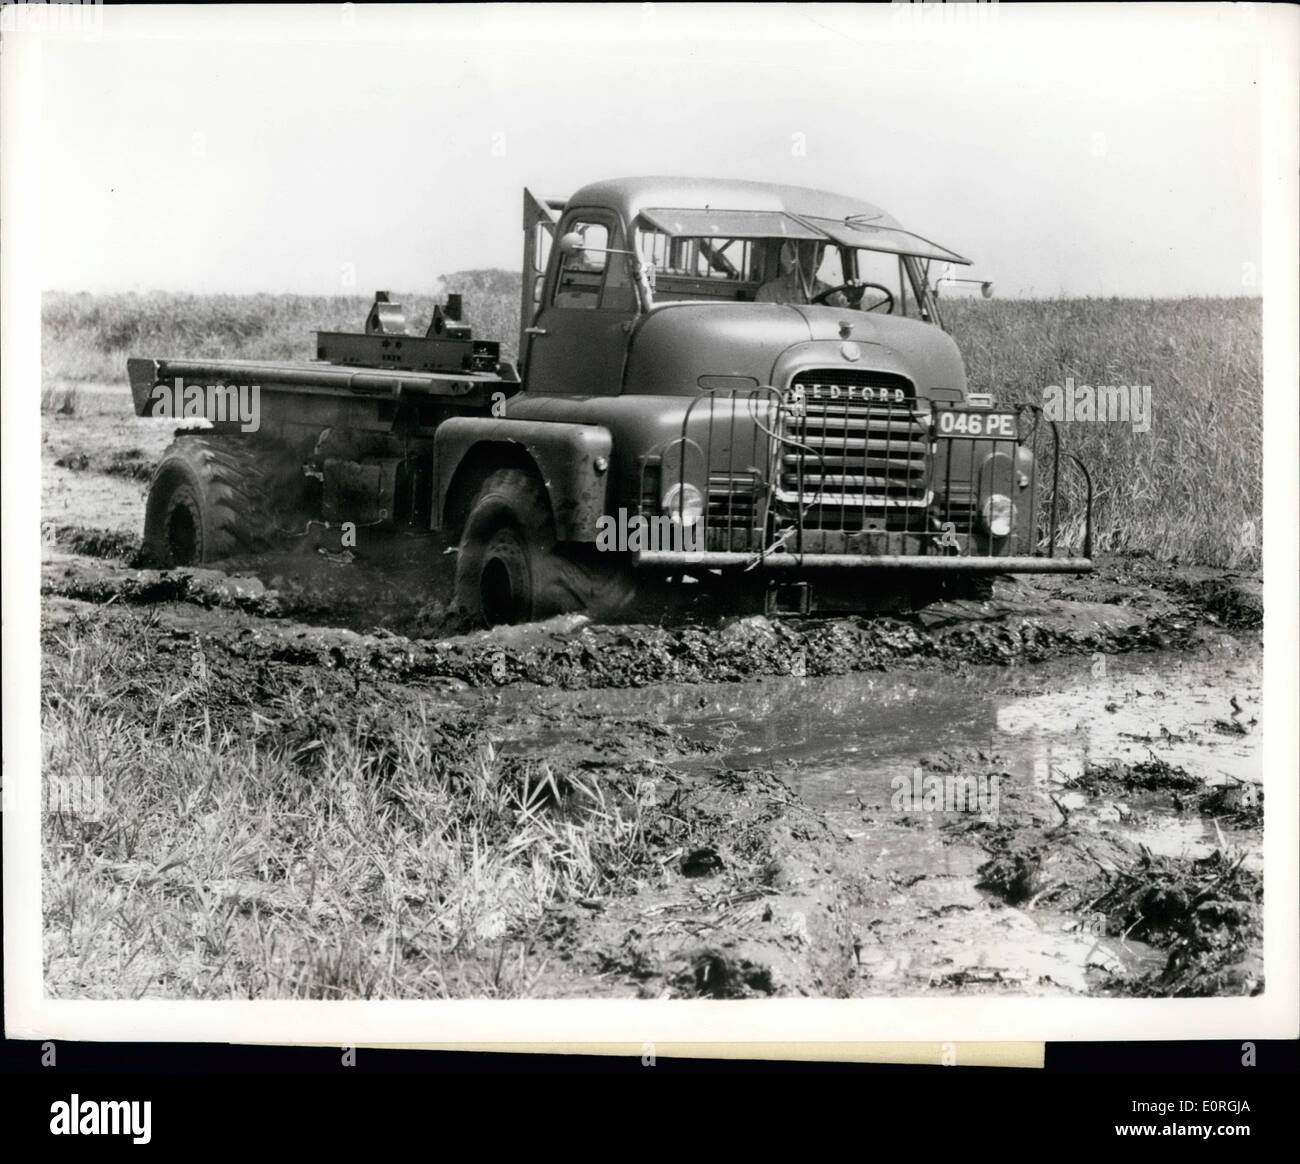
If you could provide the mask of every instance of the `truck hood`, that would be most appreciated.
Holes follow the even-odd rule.
[[[832,367],[894,372],[912,379],[922,397],[935,388],[965,392],[965,373],[955,341],[935,325],[908,318],[815,305],[723,302],[673,302],[659,305],[638,320],[630,342],[624,378],[625,394],[695,394],[703,388],[739,389],[770,385],[783,388],[791,375],[805,368]],[[850,362],[843,352],[847,340],[856,345],[858,358]]]

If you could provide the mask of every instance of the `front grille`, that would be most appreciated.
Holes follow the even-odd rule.
[[[709,475],[707,521],[709,528],[724,529],[751,529],[757,524],[761,510],[761,496],[759,475],[753,472],[731,474],[714,472]]]
[[[805,530],[923,532],[927,527],[926,509],[932,500],[927,486],[928,418],[915,411],[915,389],[904,377],[878,372],[838,369],[800,373],[791,386],[805,391],[793,394],[794,405],[787,417],[776,498],[778,517],[796,522],[801,509]],[[838,397],[830,390],[832,385],[840,389]]]

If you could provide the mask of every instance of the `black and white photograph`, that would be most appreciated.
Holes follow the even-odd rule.
[[[9,1022],[26,1036],[309,1042],[809,1042],[933,1040],[1295,1037],[1296,1005],[1296,8],[1261,4],[4,6],[5,947]]]

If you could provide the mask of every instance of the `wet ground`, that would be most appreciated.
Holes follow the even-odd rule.
[[[935,750],[973,748],[1002,754],[1011,773],[1027,779],[1052,771],[1062,780],[1076,779],[1091,765],[1145,760],[1153,747],[1170,763],[1196,766],[1212,781],[1256,778],[1259,772],[1260,655],[1257,649],[1226,636],[1211,648],[1192,654],[1156,651],[1137,655],[1056,660],[1012,671],[987,666],[937,674],[854,675],[824,679],[784,678],[734,684],[665,685],[634,691],[564,692],[513,688],[493,701],[493,716],[508,723],[537,723],[537,733],[513,739],[533,750],[580,743],[593,720],[640,714],[678,730],[686,740],[721,745],[709,761],[737,769],[788,762],[799,775],[790,777],[803,801],[831,808],[847,797],[886,794],[894,777],[910,773],[916,756]],[[1238,700],[1241,712],[1231,710],[1224,693]]]
[[[844,886],[842,935],[855,950],[845,990],[855,994],[949,988],[1017,989],[1029,992],[1119,990],[1132,981],[1160,978],[1168,954],[1128,933],[1109,933],[1105,917],[1080,911],[1077,889],[1058,908],[1049,876],[1017,904],[981,878],[991,851],[962,827],[974,816],[991,825],[1036,828],[1045,813],[1070,830],[1058,843],[1097,851],[1119,865],[1144,852],[1184,865],[1209,860],[1225,845],[1245,855],[1244,868],[1260,873],[1259,837],[1248,822],[1198,808],[1197,796],[1218,788],[1238,798],[1260,780],[1260,656],[1257,648],[1229,637],[1190,655],[1170,652],[1061,660],[1011,670],[980,667],[939,674],[776,679],[730,685],[665,685],[640,691],[564,692],[512,689],[487,702],[487,722],[509,753],[536,760],[586,753],[600,725],[617,736],[619,722],[643,716],[670,729],[683,754],[659,758],[693,787],[740,773],[776,771],[801,804],[813,810],[832,841],[824,883]],[[973,813],[899,799],[957,771],[995,773],[1000,788]],[[1189,774],[1142,787],[1125,786],[1124,777],[1152,760]],[[1117,780],[1097,786],[1098,772],[1118,773]]]
[[[990,991],[1033,993],[1226,994],[1261,990],[1262,765],[1260,751],[1261,604],[1258,578],[1129,559],[1108,561],[1091,577],[1000,580],[989,602],[944,602],[890,617],[770,620],[758,617],[604,627],[575,616],[532,627],[459,634],[442,605],[437,583],[447,559],[418,548],[348,554],[311,539],[274,558],[212,570],[160,571],[134,568],[147,466],[166,441],[154,422],[89,416],[51,419],[46,427],[44,614],[45,651],[60,652],[69,629],[94,624],[133,652],[147,638],[155,670],[203,653],[232,720],[270,673],[337,694],[371,692],[446,719],[466,718],[516,765],[652,789],[645,825],[652,866],[613,883],[599,900],[554,902],[529,945],[548,965],[536,988],[541,995],[748,996]]]

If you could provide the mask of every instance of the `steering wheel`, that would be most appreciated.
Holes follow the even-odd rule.
[[[895,298],[889,288],[879,284],[865,282],[861,283],[846,283],[826,289],[811,298],[810,303],[825,305],[828,298],[836,293],[844,292],[852,309],[868,311],[877,311],[884,306],[887,314],[893,313]],[[880,292],[885,298],[869,307],[863,309],[861,305],[865,292],[870,289]]]

